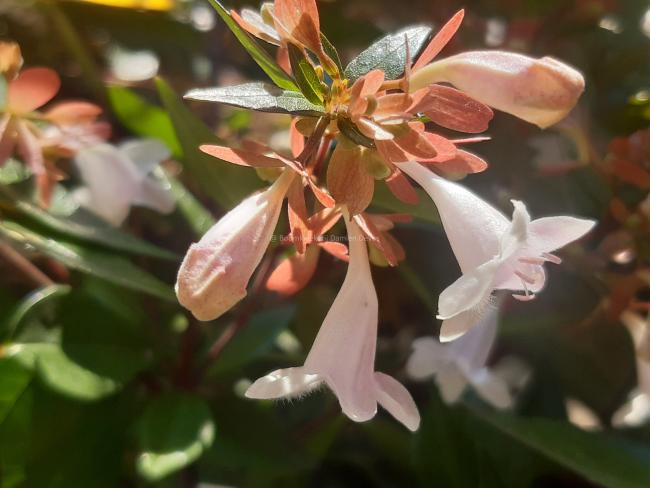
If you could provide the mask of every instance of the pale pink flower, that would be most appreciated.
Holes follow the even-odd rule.
[[[523,203],[513,200],[514,210],[512,221],[498,210],[462,186],[444,179],[417,163],[399,164],[400,169],[417,181],[434,201],[453,251],[464,275],[442,292],[439,299],[438,318],[443,320],[440,338],[445,343],[462,335],[478,322],[489,305],[493,290],[507,290],[523,292],[512,296],[523,301],[530,300],[544,287],[546,276],[543,266],[545,262],[561,263],[560,259],[550,253],[582,237],[595,225],[594,221],[564,216],[542,218],[532,221]]]
[[[231,308],[246,296],[246,287],[254,271],[259,264],[270,242],[279,217],[283,201],[295,176],[294,172],[286,169],[277,180],[266,190],[254,194],[243,201],[223,217],[205,234],[201,240],[190,247],[179,270],[176,286],[176,292],[179,302],[193,313],[198,320],[205,321],[216,319]]]
[[[434,62],[414,72],[410,79],[410,88],[412,92],[435,83],[448,82],[474,99],[497,109],[511,114],[543,128],[553,125],[565,117],[574,107],[585,86],[583,77],[577,70],[551,57],[536,59],[519,54],[499,51],[470,51]]]
[[[407,372],[412,378],[423,380],[434,376],[442,397],[446,403],[453,404],[458,400],[469,385],[487,402],[498,408],[510,408],[513,401],[509,386],[505,379],[485,366],[497,335],[498,307],[492,307],[479,324],[462,337],[449,344],[442,344],[432,337],[417,338],[413,343],[413,352],[407,364]]]
[[[120,226],[128,215],[132,206],[137,205],[151,208],[165,214],[172,212],[175,206],[175,202],[170,190],[150,174],[160,163],[170,157],[170,151],[161,143],[152,139],[146,139],[127,142],[118,147],[105,143],[96,144],[80,149],[75,156],[74,160],[85,186],[75,191],[74,196],[79,203],[114,226]]]
[[[362,232],[353,219],[346,218],[349,240],[350,262],[344,282],[320,329],[306,360],[304,366],[277,370],[257,380],[246,392],[247,398],[270,399],[299,396],[309,392],[325,383],[337,396],[343,413],[353,420],[361,423],[375,417],[378,403],[412,431],[418,429],[420,418],[416,406],[408,391],[395,379],[385,374],[374,371],[378,316],[378,302],[372,279],[365,240]]]

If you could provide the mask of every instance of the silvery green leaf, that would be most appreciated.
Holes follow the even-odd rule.
[[[426,44],[431,34],[431,27],[421,25],[408,27],[395,33],[387,35],[370,46],[349,63],[345,70],[345,76],[352,81],[375,69],[379,69],[385,72],[386,79],[391,80],[399,78],[404,72],[406,61],[406,39],[408,39],[409,52],[411,60],[415,59]]]
[[[192,100],[222,103],[248,109],[266,112],[282,113],[317,116],[323,114],[323,108],[310,102],[300,93],[285,90],[260,82],[254,82],[235,86],[194,89],[189,91],[184,98]]]

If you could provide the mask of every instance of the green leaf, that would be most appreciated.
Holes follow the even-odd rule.
[[[345,70],[345,75],[351,82],[375,69],[383,70],[388,81],[399,78],[404,72],[406,61],[406,52],[407,38],[411,59],[415,59],[425,45],[431,33],[431,28],[427,26],[411,26],[392,34],[387,35],[370,46],[349,63]]]
[[[96,401],[114,393],[122,386],[112,379],[98,375],[74,362],[61,348],[59,344],[31,343],[13,344],[7,350],[8,356],[16,359],[26,367],[34,368],[43,384],[50,389],[62,395],[82,401]]]
[[[290,63],[298,85],[305,98],[316,105],[322,105],[324,100],[324,95],[320,80],[312,65],[300,49],[292,44],[289,44],[288,47]]]
[[[324,52],[333,60],[337,67],[339,71],[339,73],[343,73],[344,70],[337,50],[324,34],[321,31],[320,37]],[[335,73],[327,73],[333,76]]]
[[[157,174],[167,182],[176,201],[179,211],[185,218],[190,227],[194,232],[199,237],[206,233],[216,222],[209,211],[192,195],[178,179],[162,169],[158,169]]]
[[[184,98],[192,100],[222,103],[248,109],[266,112],[318,116],[323,114],[323,109],[306,99],[301,93],[283,90],[266,83],[258,82],[244,84],[226,87],[219,87],[190,90]]]
[[[27,180],[32,175],[24,164],[13,158],[9,158],[0,169],[0,184],[5,185],[10,185]]]
[[[7,193],[7,197],[11,197],[11,204],[17,212],[26,217],[31,221],[60,236],[120,251],[163,259],[178,261],[179,257],[172,253],[108,225],[100,219],[89,212],[80,209],[71,217],[64,219],[48,212],[28,201],[9,193],[4,188],[3,193]]]
[[[30,319],[43,313],[44,309],[49,309],[53,303],[57,303],[62,297],[67,295],[71,290],[71,286],[54,284],[54,285],[44,287],[33,291],[20,301],[8,317],[2,327],[3,335],[11,337]]]
[[[182,162],[184,167],[201,186],[203,190],[225,208],[231,208],[247,196],[261,187],[261,183],[254,172],[249,168],[239,167],[212,157],[199,150],[199,146],[203,144],[220,142],[208,127],[201,121],[181,102],[176,94],[163,79],[156,79],[159,95],[165,108],[170,116],[183,152]]]
[[[595,484],[620,488],[646,488],[650,479],[650,448],[605,434],[586,432],[563,422],[539,418],[523,418],[501,414],[486,415],[476,414],[481,418],[503,433],[535,451],[580,474]]]
[[[167,146],[175,157],[181,157],[183,153],[172,123],[168,114],[159,107],[149,103],[130,89],[118,86],[108,87],[109,101],[116,116],[123,125],[133,133],[145,137],[152,137],[160,140]]]
[[[397,213],[407,213],[412,215],[417,219],[433,224],[440,225],[440,219],[436,208],[429,196],[421,189],[416,190],[419,196],[419,203],[416,205],[409,205],[397,199],[390,191],[384,182],[377,182],[375,185],[375,190],[372,204],[384,210]]]
[[[209,407],[201,399],[187,395],[170,394],[156,398],[149,404],[139,421],[137,432],[140,450],[136,463],[139,474],[149,481],[157,481],[197,460],[212,443],[215,435],[215,427]]]
[[[30,246],[72,268],[88,274],[96,276],[123,287],[143,292],[171,302],[176,302],[175,295],[170,287],[142,269],[137,267],[127,260],[110,253],[84,247],[61,240],[57,241],[40,235],[14,222],[7,220],[0,222],[0,234],[22,245]]]
[[[29,438],[26,434],[29,430],[32,414],[32,390],[29,386],[33,374],[21,366],[14,359],[0,359],[0,480],[3,488],[17,488],[24,485],[29,442]]]
[[[218,0],[209,0],[209,1],[218,14],[237,38],[240,43],[252,57],[278,87],[293,91],[300,91],[293,80],[289,77],[269,54],[260,46],[258,42],[239,26],[232,18],[229,13]]]
[[[9,357],[2,357],[0,360],[0,424],[4,423],[20,397],[28,387],[32,377],[32,372],[21,364],[15,358]]]
[[[238,369],[270,351],[274,342],[281,333],[288,328],[289,324],[295,313],[295,307],[283,307],[256,314],[244,328],[226,346],[210,371],[210,374],[220,374]]]

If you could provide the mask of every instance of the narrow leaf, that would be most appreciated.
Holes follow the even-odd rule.
[[[320,81],[312,65],[300,49],[290,43],[288,48],[291,67],[299,87],[306,99],[317,105],[323,105],[324,96]]]
[[[194,100],[221,103],[243,108],[267,112],[316,116],[322,115],[323,108],[309,101],[299,92],[281,90],[271,85],[259,82],[254,82],[227,87],[218,87],[192,90],[187,93],[184,98]]]
[[[5,237],[21,245],[28,245],[73,269],[96,276],[123,287],[143,292],[171,302],[176,302],[175,296],[170,287],[142,269],[137,267],[127,260],[110,253],[84,247],[61,240],[55,240],[38,234],[14,222],[6,220],[0,223],[0,235]]]
[[[218,0],[209,0],[209,1],[218,14],[237,38],[240,43],[248,52],[255,61],[265,72],[278,87],[292,91],[300,91],[295,83],[282,69],[269,54],[260,46],[258,42],[254,39],[235,22],[227,11]]]

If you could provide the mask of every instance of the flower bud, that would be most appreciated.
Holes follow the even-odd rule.
[[[511,114],[542,128],[548,127],[560,121],[572,110],[584,89],[584,79],[577,70],[559,61],[549,57],[537,59],[518,54],[499,51],[474,51],[459,54],[433,63],[415,72],[411,78],[410,90],[415,91],[433,83],[448,82],[471,97],[492,107]]]
[[[176,286],[176,292],[179,302],[193,313],[198,320],[205,321],[216,319],[246,296],[246,287],[254,271],[260,262],[267,248],[278,220],[284,198],[295,174],[286,170],[269,189],[250,196],[229,212],[210,229],[199,242],[190,247],[179,270]]]

